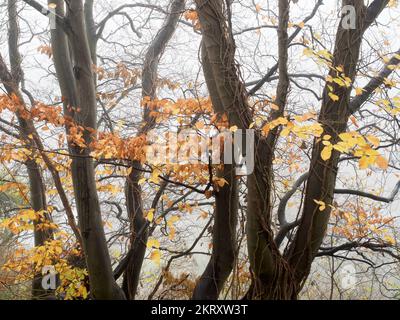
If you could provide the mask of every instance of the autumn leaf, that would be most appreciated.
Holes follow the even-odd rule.
[[[201,210],[200,215],[201,218],[203,219],[207,219],[209,215],[210,214],[206,211],[205,210]]]
[[[127,169],[127,174],[128,176],[132,173],[133,169],[132,167],[131,167]]]
[[[219,187],[223,188],[221,187],[224,187],[225,184],[228,184],[228,181],[226,179],[217,177],[215,179],[214,177],[214,181]]]
[[[362,88],[359,87],[355,88],[356,97],[357,96],[363,95],[362,94],[364,90]]]
[[[379,138],[372,135],[369,135],[366,137],[369,142],[376,148],[380,145],[380,140]]]
[[[157,184],[161,181],[160,180],[161,171],[157,169],[155,169],[151,174],[151,176],[149,180],[148,178],[148,182],[151,182]]]
[[[303,55],[307,57],[311,57],[313,54],[313,53],[312,49],[308,48],[305,48],[303,51]]]
[[[371,163],[370,157],[368,157],[364,156],[360,158],[359,163],[359,168],[362,169],[367,169]]]
[[[160,247],[160,243],[157,239],[151,238],[153,239],[149,239],[147,243],[147,248],[151,249],[152,248],[158,248]]]
[[[388,161],[385,157],[381,156],[378,156],[375,163],[376,163],[376,165],[380,168],[384,170],[388,169],[389,165]]]
[[[174,224],[180,220],[180,217],[176,215],[172,216],[167,220],[167,225],[170,227]]]
[[[331,99],[331,100],[335,101],[335,102],[339,100],[339,96],[338,96],[335,94],[331,92],[328,94]]]
[[[331,135],[324,135],[323,138],[323,140],[330,140],[332,138]]]
[[[154,219],[154,213],[155,209],[153,208],[149,210],[146,215],[146,219],[150,222],[152,222]]]
[[[300,28],[303,29],[305,25],[304,21],[301,22],[296,25]]]
[[[324,147],[321,153],[321,158],[325,161],[329,160],[331,157],[333,148],[332,145],[329,145]]]
[[[354,116],[350,116],[350,119],[353,124],[358,128],[359,126],[357,122],[357,120]]]
[[[154,262],[155,264],[160,265],[161,259],[161,255],[159,250],[153,250],[150,255],[150,260]]]
[[[339,86],[346,86],[346,83],[340,78],[333,78],[333,82],[337,83]]]
[[[396,244],[396,240],[391,236],[390,235],[386,235],[385,237],[384,235],[384,240],[389,243],[389,244],[394,245]]]
[[[319,211],[324,211],[326,207],[326,206],[325,202],[317,200],[314,199],[314,202],[319,205]]]

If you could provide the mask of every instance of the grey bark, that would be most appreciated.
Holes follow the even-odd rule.
[[[81,0],[68,2],[67,19],[70,29],[67,33],[59,27],[52,31],[52,45],[56,71],[62,94],[64,98],[64,110],[66,115],[70,117],[78,124],[85,128],[84,137],[87,146],[91,141],[91,129],[96,130],[97,111],[96,94],[92,63],[91,53],[87,37],[83,5]],[[89,155],[90,151],[88,147],[82,148],[70,143],[70,151],[73,156],[71,167],[80,231],[81,229],[83,247],[90,280],[90,294],[96,299],[124,299],[125,296],[114,280],[111,266],[111,262],[105,237],[101,215],[101,210],[97,194],[93,162]],[[56,14],[64,17],[64,2],[60,0],[54,1],[49,0],[49,3],[56,3]]]

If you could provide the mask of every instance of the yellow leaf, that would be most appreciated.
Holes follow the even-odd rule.
[[[83,298],[84,299],[86,299],[88,295],[86,287],[84,285],[80,285],[78,290],[80,294]]]
[[[326,207],[326,206],[325,202],[316,200],[314,198],[314,202],[319,205],[319,209],[320,211],[324,211]]]
[[[330,140],[331,139],[331,135],[324,135],[323,138],[323,140]]]
[[[337,66],[336,69],[337,71],[342,72],[344,71],[342,66]]]
[[[169,228],[169,237],[168,235],[169,240],[174,240],[175,238],[176,233],[176,229],[172,226],[170,227]]]
[[[328,94],[330,98],[334,101],[338,101],[339,100],[339,96],[338,96],[335,94],[331,92]]]
[[[146,215],[146,219],[150,222],[152,222],[154,219],[154,210],[155,212],[154,208],[153,208],[149,210]]]
[[[329,51],[325,50],[320,50],[316,52],[318,53],[317,54],[318,56],[323,58],[327,60],[331,60],[332,55]]]
[[[378,147],[380,144],[380,139],[372,135],[369,135],[366,137],[369,142],[375,147]]]
[[[168,219],[167,224],[170,228],[172,225],[180,220],[180,217],[178,216],[172,216]]]
[[[150,179],[147,181],[152,182],[154,182],[152,183],[158,184],[160,180],[160,177],[159,177],[161,174],[160,170],[156,169],[152,172]]]
[[[391,8],[396,7],[398,3],[398,0],[390,0],[388,4],[388,7]]]
[[[387,234],[384,238],[384,240],[392,245],[396,244],[396,242],[394,238],[388,235]]]
[[[355,88],[356,97],[357,96],[362,95],[363,91],[363,89],[359,87]]]
[[[359,168],[362,169],[367,169],[369,165],[369,157],[364,157],[366,156],[362,157],[361,158],[359,161]]]
[[[61,247],[55,247],[55,251],[57,254],[61,254],[62,252],[63,251]]]
[[[158,240],[153,238],[151,239],[149,239],[147,243],[147,248],[159,248],[160,246],[160,244]]]
[[[305,48],[303,51],[303,55],[309,57],[311,57],[313,55],[313,51],[309,48]]]
[[[389,164],[387,159],[386,158],[382,156],[378,156],[376,160],[376,163],[378,167],[384,170],[388,169]]]
[[[321,153],[321,158],[325,161],[326,161],[330,159],[332,155],[332,151],[333,149],[332,145],[327,145],[329,146],[325,146]]]
[[[281,133],[280,135],[283,137],[287,137],[290,133],[290,131],[291,133],[290,128],[284,128]]]
[[[346,85],[344,81],[342,79],[338,78],[335,78],[332,80],[340,86],[344,86]]]
[[[151,252],[150,259],[152,261],[158,265],[160,265],[161,257],[160,251],[159,250],[155,250]]]

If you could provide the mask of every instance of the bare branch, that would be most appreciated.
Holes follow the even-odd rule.
[[[350,104],[350,110],[352,114],[359,110],[362,105],[371,97],[376,89],[381,86],[388,77],[393,73],[396,68],[400,63],[400,48],[391,59],[385,65],[377,76],[370,80],[368,84],[363,88],[362,94],[353,98]]]

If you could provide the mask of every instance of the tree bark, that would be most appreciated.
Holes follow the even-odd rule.
[[[82,0],[68,2],[67,19],[69,28],[66,36],[65,31],[58,28],[52,31],[52,45],[57,75],[64,100],[64,107],[66,115],[72,117],[75,123],[84,127],[84,138],[86,145],[85,149],[69,143],[70,151],[73,156],[72,160],[71,169],[78,215],[79,225],[81,232],[84,252],[89,275],[91,296],[97,299],[124,299],[125,297],[121,289],[117,285],[113,277],[110,258],[104,232],[100,206],[96,186],[93,161],[90,156],[90,150],[88,146],[92,140],[91,134],[96,130],[97,112],[96,93],[92,65],[91,53],[88,42]],[[56,11],[58,15],[64,16],[64,1],[59,1],[48,1],[57,4]]]
[[[212,233],[212,254],[205,270],[196,285],[193,295],[193,299],[198,300],[217,300],[227,280],[233,269],[237,250],[236,241],[236,234],[238,210],[238,180],[235,171],[235,166],[225,164],[223,170],[217,173],[217,177],[225,179],[228,183],[215,192],[215,199],[214,222]]]

